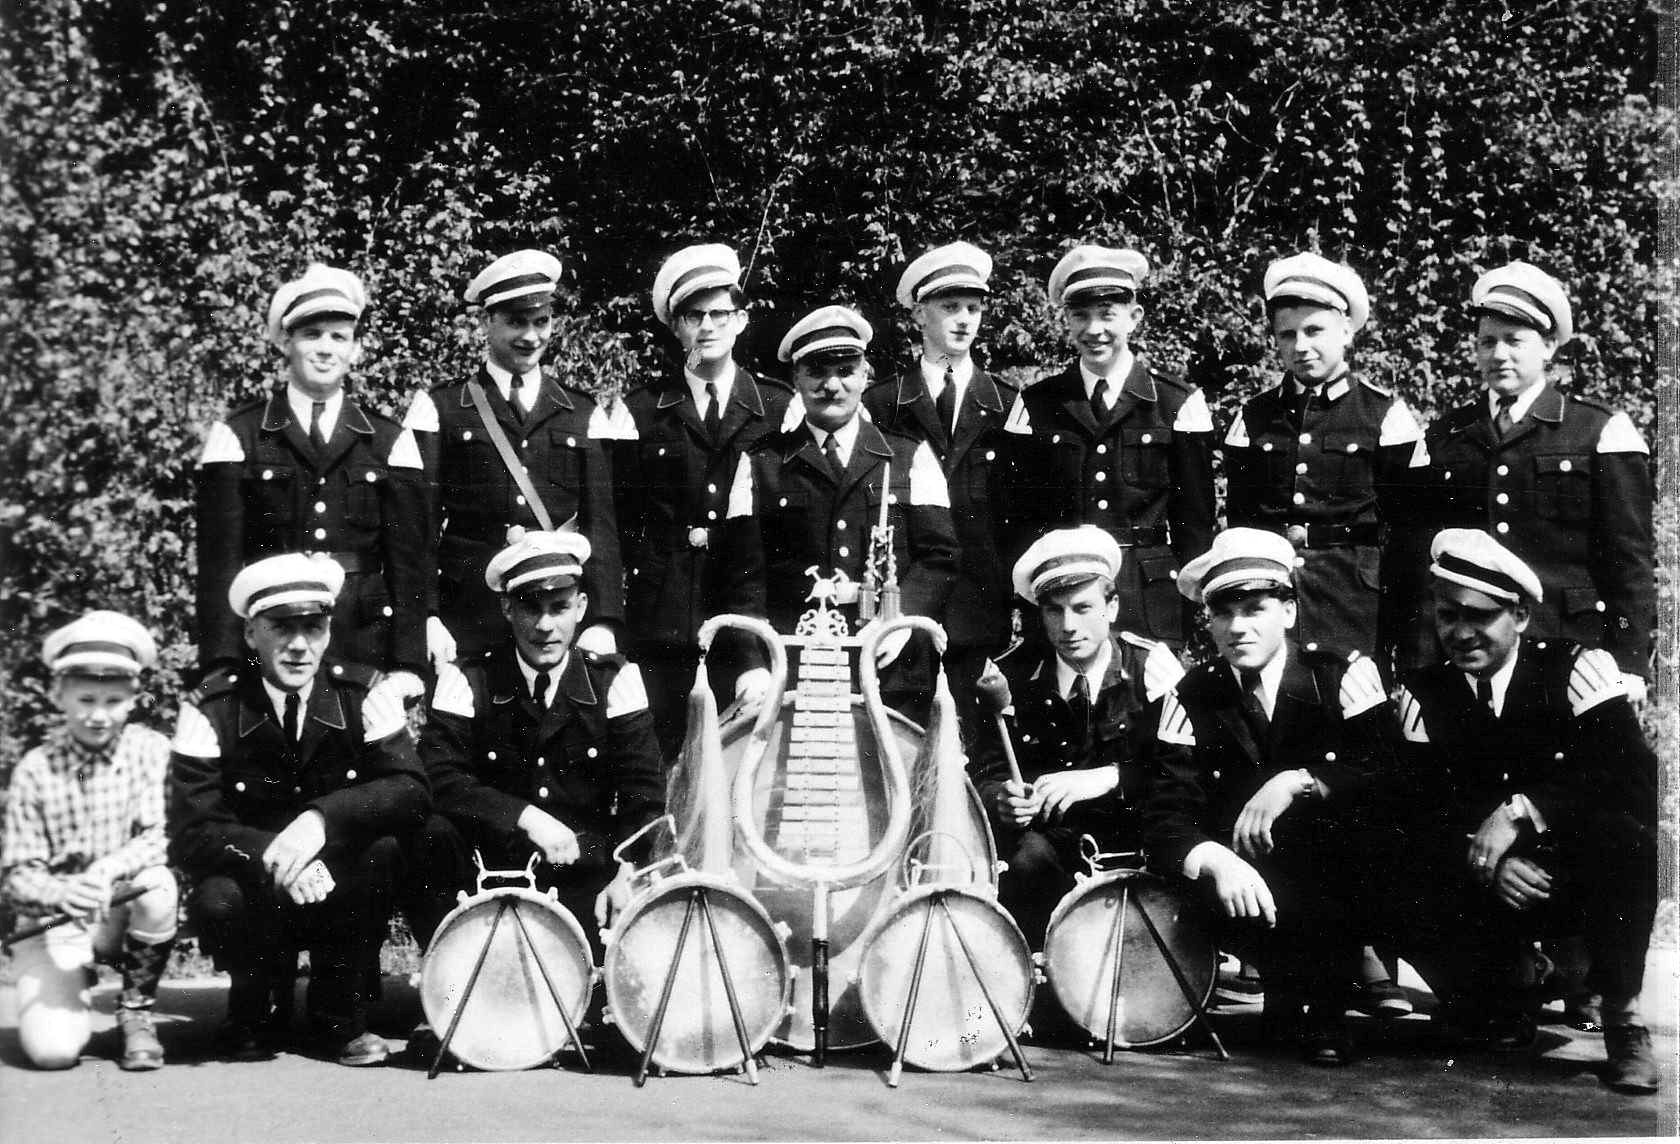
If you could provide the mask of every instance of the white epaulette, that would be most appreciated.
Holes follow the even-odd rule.
[[[606,704],[606,714],[609,719],[646,710],[648,706],[647,694],[638,667],[632,663],[625,663],[615,676],[609,688]]]
[[[203,467],[210,464],[227,463],[242,463],[245,459],[245,454],[237,437],[225,422],[219,421],[211,426],[197,465]]]
[[[1627,696],[1622,674],[1611,653],[1603,649],[1581,648],[1576,654],[1567,686],[1572,715],[1577,717],[1606,701]]]

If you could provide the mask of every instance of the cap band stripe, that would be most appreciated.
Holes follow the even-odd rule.
[[[117,642],[95,641],[86,641],[70,644],[59,650],[57,660],[76,654],[102,653],[120,656],[132,660],[137,660],[138,656],[134,648]]]
[[[1205,574],[1203,582],[1207,584],[1222,578],[1245,572],[1250,572],[1282,577],[1284,582],[1288,582],[1290,578],[1290,569],[1279,562],[1261,557],[1244,556],[1231,559],[1215,565]]]
[[[1486,567],[1450,553],[1444,552],[1436,557],[1435,564],[1442,571],[1474,579],[1503,592],[1508,592],[1515,598],[1522,598],[1526,593],[1520,583],[1514,578],[1500,571]]]
[[[1270,295],[1271,300],[1281,297],[1295,297],[1300,295],[1291,293],[1290,286],[1294,285],[1311,287],[1327,292],[1334,298],[1340,300],[1336,308],[1346,312],[1350,310],[1350,302],[1345,292],[1329,282],[1322,279],[1306,275],[1294,275],[1279,282]]]
[[[858,331],[849,326],[829,326],[810,331],[795,340],[790,348],[790,356],[797,356],[801,350],[819,341],[838,339],[843,342],[852,344],[861,348],[863,341]]]
[[[282,322],[304,304],[318,299],[330,297],[340,300],[345,307],[345,313],[352,314],[358,312],[354,304],[343,292],[333,288],[323,288],[301,293],[288,304],[282,314]]]
[[[1132,273],[1120,267],[1087,267],[1071,273],[1064,283],[1064,294],[1073,286],[1094,281],[1111,281],[1135,288],[1136,278]]]
[[[512,581],[534,574],[548,573],[559,574],[578,574],[582,569],[575,556],[557,553],[545,553],[530,557],[516,564],[505,574],[504,581],[510,585]]]
[[[1534,295],[1517,287],[1503,284],[1492,288],[1478,305],[1478,308],[1493,308],[1501,312],[1537,320],[1544,326],[1542,332],[1550,332],[1556,329],[1556,321],[1549,308]]]
[[[951,264],[937,268],[918,281],[910,292],[912,297],[919,299],[926,293],[930,292],[936,282],[947,279],[963,279],[976,283],[978,288],[984,290],[984,277],[977,268],[960,264]]]
[[[735,276],[727,268],[713,265],[697,267],[686,272],[678,277],[669,290],[669,297],[675,299],[684,292],[684,287],[698,279],[705,277],[721,276],[729,282],[734,282]]]
[[[319,595],[329,600],[333,598],[333,593],[326,583],[319,581],[293,581],[265,587],[251,593],[247,599],[246,606],[248,611],[258,611],[257,605],[263,601],[284,593],[309,593]]]

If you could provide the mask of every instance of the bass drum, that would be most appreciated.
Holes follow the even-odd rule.
[[[792,980],[785,943],[765,909],[722,877],[690,871],[661,880],[631,903],[617,924],[605,957],[604,980],[607,1006],[623,1036],[636,1052],[643,1052],[687,915],[688,931],[652,1062],[669,1072],[703,1074],[744,1065],[721,968],[726,963],[752,1052],[757,1054],[786,1019]],[[703,892],[716,931],[717,945],[696,900],[696,891]]]
[[[1029,945],[1009,915],[989,896],[949,885],[924,885],[908,891],[865,937],[857,990],[871,1027],[882,1042],[896,1049],[924,931],[927,935],[925,960],[904,1060],[912,1065],[934,1071],[961,1071],[990,1063],[1009,1048],[986,993],[1016,1035],[1027,1022],[1034,991],[1034,975]],[[985,974],[983,988],[973,966]],[[974,958],[972,966],[962,943]]]
[[[1160,1044],[1182,1033],[1195,1020],[1195,1012],[1141,914],[1146,909],[1192,991],[1204,1008],[1215,984],[1218,958],[1208,914],[1190,893],[1144,870],[1119,870],[1097,875],[1068,893],[1056,907],[1047,929],[1043,955],[1046,976],[1068,1017],[1098,1040],[1106,1039],[1114,987],[1116,944],[1121,947],[1119,994],[1123,1000],[1116,1024],[1116,1043],[1140,1048]]]
[[[460,1062],[489,1071],[523,1070],[541,1065],[570,1044],[565,1023],[554,1002],[557,993],[574,1025],[582,1022],[594,984],[593,960],[585,933],[572,914],[551,897],[523,887],[501,887],[467,897],[442,921],[425,955],[421,971],[420,998],[427,1021],[441,1038],[460,1014],[448,1049]]]

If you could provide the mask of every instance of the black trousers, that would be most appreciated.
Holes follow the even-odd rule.
[[[1089,872],[1081,848],[1081,837],[1089,833],[1103,853],[1139,849],[1139,832],[1135,820],[1105,800],[1089,800],[1074,804],[1060,822],[1052,824],[1036,822],[1025,828],[995,825],[1000,858],[1007,864],[999,879],[999,902],[1014,919],[1034,951],[1042,949],[1051,916],[1063,897],[1076,886],[1075,874]]]
[[[491,870],[522,870],[534,851],[526,840],[473,836],[442,815],[433,814],[409,841],[409,863],[412,873],[403,895],[403,907],[420,948],[426,950],[443,919],[457,906],[459,891],[474,892],[478,871],[472,857],[476,849]],[[594,913],[595,899],[618,872],[603,841],[580,836],[581,858],[575,863],[560,868],[539,859],[535,868],[537,891],[555,890],[559,902],[576,918],[586,935],[597,966],[602,962],[603,948]]]
[[[277,969],[276,954],[308,949],[311,966],[306,1008],[313,1028],[328,1037],[346,1041],[366,1031],[367,986],[377,972],[379,950],[387,932],[395,888],[401,879],[403,860],[397,840],[386,835],[358,848],[329,848],[320,855],[336,885],[324,902],[296,905],[257,868],[212,874],[198,882],[188,901],[188,912],[217,965],[232,974],[228,1011],[229,1020],[252,1026],[267,1020]]]

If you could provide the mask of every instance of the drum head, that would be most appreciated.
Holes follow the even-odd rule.
[[[755,1053],[766,1044],[786,1014],[791,977],[785,946],[764,911],[748,897],[716,879],[700,875],[685,875],[663,881],[632,906],[615,930],[613,943],[606,953],[604,975],[607,1004],[623,1036],[638,1053],[645,1049],[662,991],[676,954],[686,915],[690,922],[652,1061],[668,1071],[684,1073],[708,1073],[744,1064],[722,974],[726,965],[745,1026],[750,1050]],[[702,893],[718,935],[716,944],[695,893]]]
[[[575,1024],[582,1021],[593,985],[592,959],[584,932],[571,914],[548,897],[523,889],[504,888],[477,895],[458,906],[440,925],[422,963],[420,994],[425,1017],[441,1039],[460,1009],[460,1020],[448,1049],[459,1061],[484,1070],[520,1070],[540,1065],[569,1044],[565,1025],[543,976],[545,971]],[[484,961],[463,1007],[463,997],[482,953]]]
[[[1028,1020],[1034,980],[1029,946],[1009,916],[990,899],[966,890],[923,888],[910,893],[875,931],[863,954],[859,983],[863,1006],[876,1035],[891,1049],[896,1049],[923,934],[928,936],[924,967],[904,1059],[921,1068],[939,1071],[959,1071],[990,1063],[1009,1047],[985,995],[987,989],[1015,1035]],[[984,990],[961,945],[965,942],[985,980]]]
[[[1217,955],[1207,916],[1190,894],[1142,871],[1125,871],[1091,880],[1070,893],[1057,908],[1047,932],[1044,950],[1045,971],[1058,999],[1069,1016],[1097,1040],[1106,1039],[1115,981],[1115,944],[1121,945],[1115,1043],[1141,1047],[1159,1044],[1183,1032],[1195,1016],[1159,946],[1151,936],[1140,911],[1146,909],[1196,997],[1204,1006],[1216,981]],[[1121,897],[1127,902],[1122,927]]]

